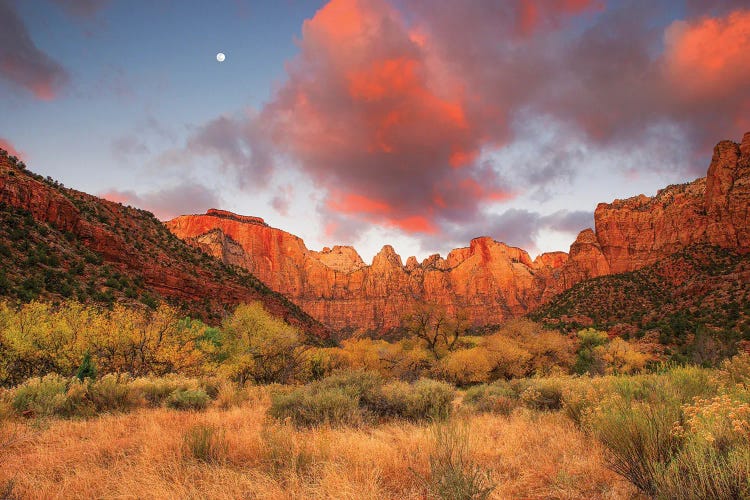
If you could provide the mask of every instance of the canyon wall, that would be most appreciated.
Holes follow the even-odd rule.
[[[686,184],[667,187],[652,197],[642,195],[597,206],[595,213],[595,230],[585,229],[578,236],[568,253],[556,252],[540,255],[533,262],[524,250],[506,245],[487,237],[474,238],[469,247],[455,249],[444,258],[434,254],[420,263],[410,256],[405,263],[387,244],[367,266],[352,247],[337,246],[317,252],[307,249],[301,238],[266,225],[261,218],[241,216],[218,210],[210,210],[204,215],[185,215],[168,222],[167,227],[177,236],[226,262],[244,267],[257,276],[271,288],[287,296],[313,317],[334,329],[383,331],[398,325],[405,314],[421,301],[443,305],[449,311],[463,310],[475,326],[493,324],[525,313],[582,280],[641,268],[692,244],[705,243],[745,252],[750,251],[750,133],[746,133],[741,144],[723,140],[715,148],[707,176]]]

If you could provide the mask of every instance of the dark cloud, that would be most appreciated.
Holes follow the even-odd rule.
[[[739,137],[750,125],[750,11],[740,2],[684,2],[678,9],[675,3],[628,0],[605,2],[581,0],[456,2],[452,0],[332,0],[303,25],[298,56],[287,64],[287,78],[258,115],[218,118],[197,130],[186,146],[188,154],[215,155],[226,168],[236,171],[246,186],[265,185],[278,155],[284,155],[327,194],[319,208],[329,234],[350,240],[369,223],[418,235],[426,245],[439,241],[469,238],[490,230],[518,245],[530,245],[539,231],[589,216],[569,211],[555,218],[521,210],[507,210],[502,216],[482,218],[489,209],[521,194],[531,199],[548,199],[555,184],[572,182],[591,158],[606,159],[601,165],[635,176],[642,172],[678,172],[687,179],[705,172],[705,159],[718,139]],[[676,10],[686,12],[685,21],[673,21]],[[539,142],[547,124],[555,134]]]
[[[142,139],[134,134],[127,134],[112,141],[111,147],[115,156],[124,159],[129,159],[131,156],[149,154],[150,149]]]
[[[218,158],[225,169],[230,169],[238,174],[240,187],[261,187],[267,184],[274,166],[274,152],[267,138],[263,123],[252,114],[235,117],[222,116],[211,121],[194,131],[178,158],[188,156],[214,156]]]
[[[33,41],[23,21],[16,11],[13,2],[9,0],[0,0],[0,20],[2,20],[2,29],[0,29],[0,77],[14,85],[25,89],[33,93],[36,98],[43,100],[52,100],[69,79],[67,71],[59,64],[38,48]]]
[[[279,188],[271,201],[271,205],[279,214],[286,216],[288,213],[291,201],[294,195],[294,191],[292,185],[286,185]]]
[[[202,185],[189,181],[181,184],[142,194],[127,190],[123,191],[115,189],[100,193],[101,197],[108,200],[121,203],[150,211],[161,220],[168,220],[180,215],[187,214],[204,213],[207,209],[220,206],[221,200],[214,192]]]
[[[53,3],[58,5],[66,11],[70,15],[85,18],[90,18],[96,15],[98,12],[111,3],[111,0],[51,0]]]
[[[536,247],[536,241],[541,231],[550,230],[571,234],[571,242],[575,235],[582,230],[594,226],[594,212],[561,210],[547,215],[543,215],[529,210],[512,208],[498,214],[488,214],[470,223],[454,227],[448,231],[451,236],[449,247],[463,245],[468,241],[480,235],[489,236],[498,241],[527,250],[534,251]],[[425,239],[422,246],[426,249],[440,247],[446,247],[445,240],[435,239]]]

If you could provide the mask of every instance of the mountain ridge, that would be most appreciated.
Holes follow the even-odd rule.
[[[159,300],[168,300],[182,306],[191,315],[216,324],[228,308],[242,302],[261,301],[270,312],[315,335],[327,336],[327,330],[283,296],[273,291],[245,270],[233,268],[194,249],[172,235],[150,212],[125,206],[68,188],[50,178],[44,178],[27,170],[24,163],[0,148],[0,246],[4,257],[0,265],[4,285],[0,287],[0,295],[22,301],[40,298],[55,300],[74,298],[110,305],[116,302],[152,306]]]
[[[694,244],[714,245],[744,254],[750,251],[750,135],[748,131],[740,143],[722,141],[717,144],[706,176],[685,184],[668,186],[652,197],[642,195],[597,205],[595,212],[595,227],[582,230],[567,252],[547,252],[532,260],[525,250],[507,245],[486,236],[473,239],[468,247],[453,249],[445,258],[436,254],[419,262],[412,256],[405,263],[389,244],[384,246],[367,266],[353,247],[337,246],[316,252],[308,249],[300,238],[288,232],[268,226],[246,225],[236,218],[216,217],[214,213],[181,216],[165,223],[174,234],[206,252],[249,270],[272,288],[287,296],[315,318],[335,329],[354,328],[370,331],[382,331],[397,327],[403,315],[421,301],[441,304],[450,312],[465,311],[475,326],[498,323],[534,310],[562,292],[587,279],[640,269]],[[225,252],[223,236],[233,241],[232,252]]]

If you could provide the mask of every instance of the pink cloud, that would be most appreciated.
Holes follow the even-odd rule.
[[[0,138],[0,148],[6,150],[10,155],[15,156],[20,159],[24,159],[26,155],[18,150],[7,140],[1,137]]]
[[[722,94],[747,93],[750,84],[750,10],[736,10],[723,17],[704,17],[691,21],[678,21],[671,24],[665,32],[665,43],[666,47],[664,57],[666,75],[676,91],[693,100],[711,99]]]
[[[497,194],[506,191],[501,179],[488,170],[482,173],[483,189],[478,189],[478,170],[473,166],[483,144],[473,116],[469,113],[462,87],[430,63],[426,39],[420,39],[405,22],[400,13],[384,1],[332,0],[303,25],[299,56],[288,65],[289,78],[261,114],[261,120],[269,125],[276,146],[292,155],[317,184],[330,190],[323,212],[334,212],[415,233],[435,233],[441,218],[462,217],[476,212],[482,201],[504,199]]]

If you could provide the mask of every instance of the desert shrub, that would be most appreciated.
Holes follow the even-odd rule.
[[[215,405],[222,409],[227,409],[241,405],[250,399],[250,395],[248,391],[234,383],[230,381],[225,381],[217,387],[215,399]]]
[[[496,357],[496,365],[493,371],[494,378],[505,378],[536,375],[548,375],[557,371],[568,371],[574,364],[574,346],[567,337],[556,331],[545,329],[542,325],[526,319],[516,319],[504,323],[496,333],[486,338],[485,347],[490,353]]]
[[[469,431],[467,426],[460,423],[436,424],[432,429],[432,439],[434,447],[429,457],[430,475],[422,480],[431,495],[440,499],[451,500],[457,499],[476,500],[489,498],[496,486],[492,479],[490,471],[482,467],[472,458],[469,446]]]
[[[222,324],[222,335],[220,341],[219,355],[221,360],[221,370],[224,374],[242,385],[250,381],[261,383],[285,383],[300,378],[305,368],[305,347],[297,329],[270,314],[261,303],[241,304]]]
[[[684,498],[747,498],[750,494],[750,404],[727,395],[721,395],[710,398],[696,398],[692,404],[683,405],[684,422],[674,426],[673,433],[684,440],[685,444],[666,469],[656,486],[659,496],[666,497],[680,496]]]
[[[492,384],[485,384],[473,387],[467,390],[464,398],[464,402],[470,405],[476,410],[480,412],[494,413],[508,416],[519,404],[518,398],[514,391],[504,382],[496,382]]]
[[[447,384],[427,379],[420,380],[412,384],[394,381],[386,385],[380,376],[372,372],[359,371],[338,374],[311,383],[287,393],[273,392],[270,413],[273,417],[283,420],[289,418],[295,425],[308,426],[321,424],[340,425],[355,425],[368,421],[392,418],[401,418],[415,421],[436,418],[443,418],[450,414],[455,390]]]
[[[694,398],[717,394],[719,386],[719,382],[715,374],[712,370],[695,366],[678,366],[670,369],[664,378],[673,389],[675,398],[681,403],[684,404],[691,402]]]
[[[301,388],[289,393],[272,393],[272,403],[268,413],[279,421],[288,419],[297,426],[312,426],[324,424],[333,425],[355,425],[360,423],[362,419],[359,403],[359,397],[340,388],[330,387],[313,389]]]
[[[645,402],[629,402],[617,395],[604,403],[600,409],[592,416],[589,423],[593,434],[608,448],[607,464],[615,472],[624,477],[646,494],[655,496],[658,482],[663,470],[668,466],[679,449],[682,440],[672,432],[674,423],[678,421],[680,414],[679,406],[672,404],[653,405]]]
[[[474,347],[470,349],[459,349],[449,353],[439,361],[434,369],[434,373],[439,377],[452,383],[460,386],[464,386],[488,381],[490,373],[495,365],[485,348]]]
[[[562,409],[566,416],[572,420],[577,427],[583,428],[593,411],[610,389],[610,377],[601,377],[597,378],[585,377],[571,378],[564,385],[562,391]]]
[[[530,409],[539,410],[558,410],[562,408],[563,404],[563,391],[564,383],[562,379],[558,378],[531,378],[511,381],[510,385],[519,396],[523,404]]]
[[[130,385],[131,379],[126,375],[107,374],[100,379],[87,384],[87,396],[94,406],[97,412],[108,411],[125,411],[140,404],[139,397],[132,391]]]
[[[174,392],[179,391],[196,390],[200,389],[200,385],[197,380],[183,377],[176,375],[168,375],[163,377],[141,377],[134,380],[130,383],[131,390],[135,397],[144,399],[148,406],[156,407],[160,406],[166,402]]]
[[[208,405],[210,399],[207,393],[202,389],[177,389],[171,393],[166,402],[170,408],[181,410],[198,410],[205,409]]]
[[[70,417],[75,416],[85,416],[93,414],[93,408],[86,396],[86,386],[77,379],[67,379],[55,374],[51,374],[43,377],[30,379],[15,389],[12,403],[13,407],[17,412],[25,415],[41,417],[56,416]]]
[[[183,437],[183,447],[187,455],[198,461],[209,463],[222,463],[226,458],[227,450],[228,446],[223,431],[211,425],[198,424],[189,428],[185,433]]]
[[[440,420],[448,417],[452,410],[452,402],[455,396],[455,389],[446,383],[427,379],[421,379],[413,384],[401,382],[392,382],[382,387],[378,401],[368,407],[368,410],[380,418],[396,417],[414,421],[431,420],[429,419]]]
[[[720,375],[725,384],[732,386],[740,385],[745,388],[750,388],[750,353],[741,353],[730,359],[724,361],[721,366]]]

